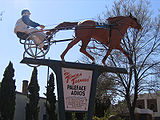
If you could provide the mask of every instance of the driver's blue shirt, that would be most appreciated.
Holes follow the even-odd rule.
[[[24,15],[23,17],[22,15],[22,20],[27,26],[36,27],[41,25],[31,20],[30,19],[28,15]]]

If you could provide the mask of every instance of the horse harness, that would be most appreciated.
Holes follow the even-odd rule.
[[[117,26],[119,21],[123,20],[124,18],[121,19],[116,22],[112,23],[111,24],[108,20],[108,24],[99,22],[96,22],[96,28],[101,28],[105,29],[109,28],[109,38],[107,43],[110,50],[110,45],[112,32],[112,28],[113,29],[115,28],[112,26]],[[104,43],[104,42],[105,41],[101,42]]]
[[[109,24],[104,23],[96,22],[96,28],[101,28],[105,29],[109,28],[109,37],[108,42],[107,43],[109,47],[110,45],[111,37],[112,31],[112,27],[113,25],[109,23]],[[104,42],[103,40],[102,44]]]

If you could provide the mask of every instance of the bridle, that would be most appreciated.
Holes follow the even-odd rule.
[[[118,20],[113,22],[112,24],[115,25],[119,25],[120,23],[118,22],[120,22],[124,19],[128,18],[128,17],[135,21],[137,25],[140,23],[137,22],[137,18],[129,16],[125,17],[122,17],[122,18]],[[129,23],[129,25],[130,25],[130,24]]]
[[[119,26],[120,24],[119,22],[120,22],[128,17],[122,17],[121,19],[119,19],[120,20],[114,21],[113,23],[109,24],[109,39],[107,44],[109,45],[111,40],[111,35],[112,35],[112,29],[117,29],[123,37],[123,33],[121,31],[119,27],[116,27],[116,26]],[[133,20],[137,23],[137,26],[139,23],[137,22],[137,19],[130,16],[127,16]],[[130,24],[129,24],[130,25]],[[114,27],[115,26],[115,27]]]

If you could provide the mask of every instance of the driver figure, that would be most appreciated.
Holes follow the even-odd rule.
[[[30,33],[35,32],[34,34],[34,35],[31,36],[35,43],[39,45],[39,47],[44,49],[45,50],[46,50],[48,46],[43,44],[44,39],[46,38],[46,34],[42,32],[36,32],[34,31],[40,31],[35,27],[39,27],[38,26],[42,29],[46,28],[45,27],[44,25],[40,25],[40,24],[33,21],[29,18],[31,14],[29,10],[28,9],[24,9],[24,11],[23,9],[21,13],[22,17],[21,18],[17,20],[14,30],[14,31],[17,36],[18,37],[22,39],[26,39],[28,37],[29,33]]]

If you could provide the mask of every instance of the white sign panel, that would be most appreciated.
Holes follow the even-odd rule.
[[[89,100],[90,94],[91,85],[92,75],[92,71],[90,70],[70,69],[72,68],[62,68],[62,72],[63,86],[64,98],[65,110],[76,111],[88,111]]]

